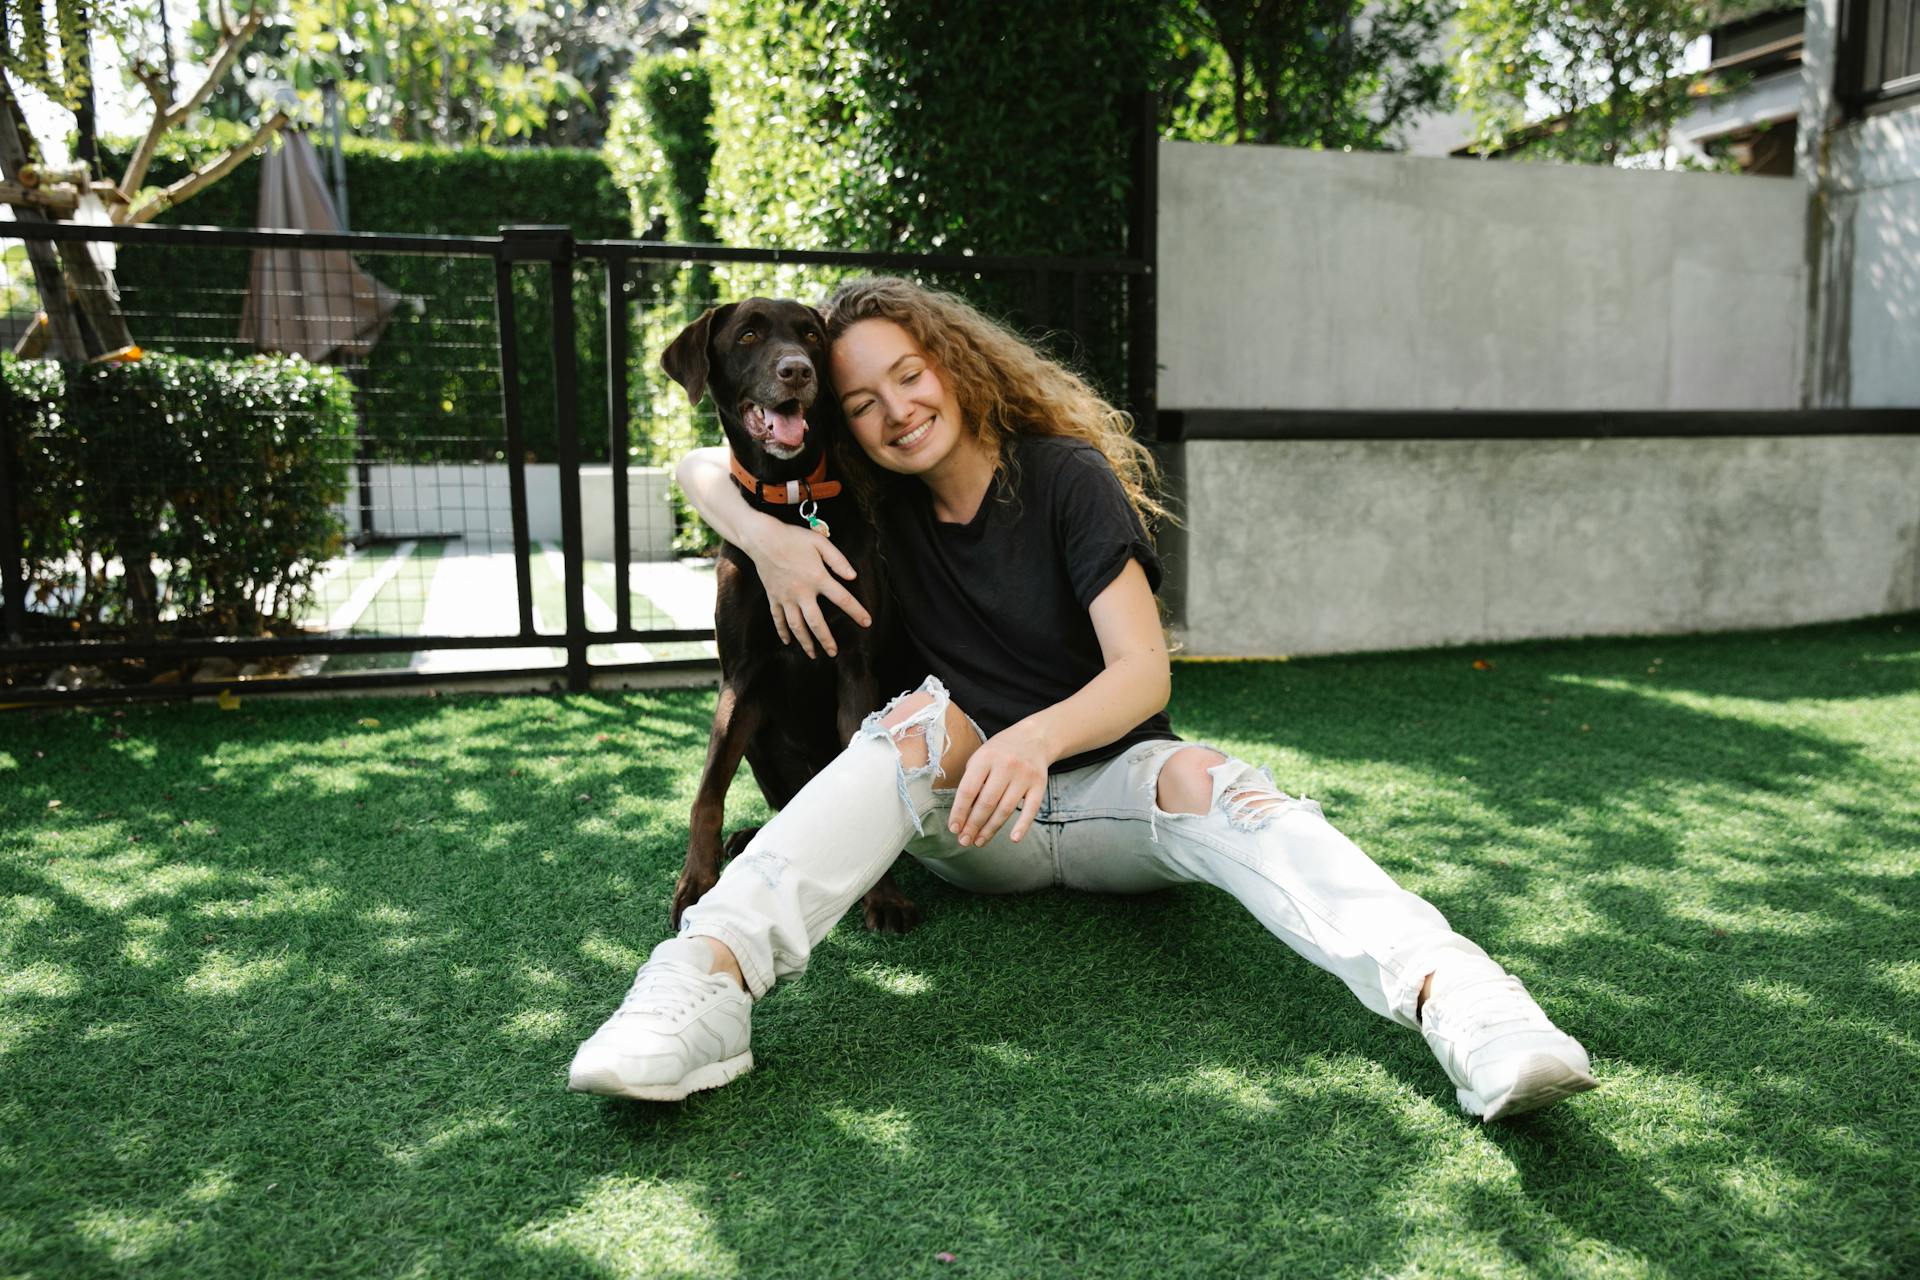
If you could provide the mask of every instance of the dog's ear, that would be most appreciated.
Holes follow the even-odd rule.
[[[686,389],[693,404],[698,405],[705,390],[710,370],[710,340],[713,326],[724,323],[736,307],[734,303],[722,307],[709,309],[680,333],[661,355],[661,366],[665,372]]]

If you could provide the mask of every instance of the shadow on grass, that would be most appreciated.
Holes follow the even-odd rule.
[[[1606,1089],[1535,1118],[1485,1129],[1463,1118],[1420,1040],[1369,1016],[1333,979],[1297,961],[1224,897],[1198,888],[1129,899],[967,897],[906,863],[901,878],[930,920],[908,938],[872,937],[844,923],[806,976],[755,1008],[756,1070],[725,1090],[662,1107],[567,1096],[563,1069],[664,926],[712,701],[692,694],[271,704],[0,720],[0,1121],[0,1270],[36,1272],[650,1275],[1459,1273],[1892,1274],[1914,1257],[1920,974],[1912,958],[1920,770],[1913,730],[1873,729],[1873,704],[1920,692],[1920,642],[1883,624],[1768,636],[1501,648],[1484,672],[1458,652],[1179,672],[1176,724],[1305,780],[1336,822],[1527,980],[1594,1052]],[[758,798],[743,778],[730,818],[754,821]]]

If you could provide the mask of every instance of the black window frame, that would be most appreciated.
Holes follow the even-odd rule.
[[[1844,0],[1839,38],[1839,75],[1838,94],[1850,117],[1860,116],[1883,104],[1920,96],[1920,0]],[[1897,39],[1890,44],[1887,35],[1897,20]]]

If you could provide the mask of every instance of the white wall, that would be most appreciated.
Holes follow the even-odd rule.
[[[504,464],[375,464],[369,469],[374,532],[384,535],[457,533],[470,551],[512,551],[513,541],[508,471]],[[666,468],[630,467],[628,473],[630,556],[637,561],[672,559],[673,519]],[[584,554],[593,559],[611,559],[613,550],[611,467],[583,465],[580,470]],[[530,539],[558,543],[561,539],[559,468],[553,464],[530,464],[525,467]],[[358,531],[360,500],[356,473],[349,469],[348,500],[334,509],[350,532]]]
[[[1757,409],[1799,407],[1804,343],[1805,193],[1786,179],[1162,142],[1160,155],[1159,312],[1160,406],[1167,409]]]

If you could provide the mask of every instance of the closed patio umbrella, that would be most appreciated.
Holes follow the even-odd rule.
[[[296,354],[316,363],[335,355],[362,359],[373,347],[399,299],[398,293],[361,271],[345,250],[259,249],[253,252],[250,283],[241,314],[240,337],[262,350]],[[335,232],[341,229],[315,149],[301,131],[284,134],[279,145],[263,159],[257,221],[259,227]]]

